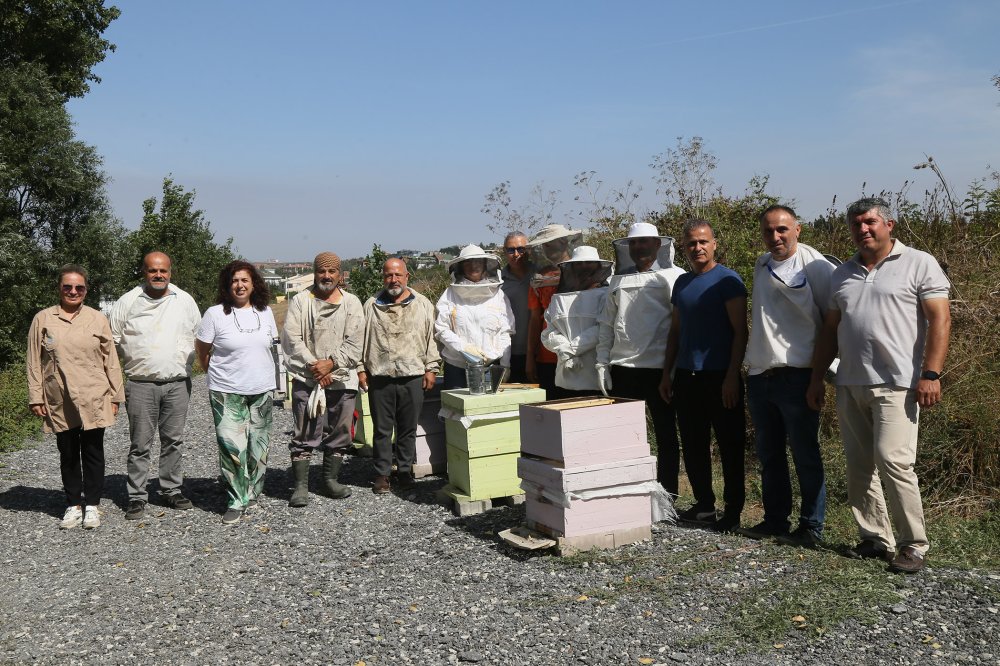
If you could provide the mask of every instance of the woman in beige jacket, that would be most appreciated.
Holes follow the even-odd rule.
[[[104,487],[104,429],[113,424],[120,405],[124,401],[123,380],[108,321],[103,314],[83,304],[87,289],[86,270],[77,265],[69,264],[59,270],[59,304],[39,311],[32,321],[28,337],[27,370],[30,410],[43,419],[45,432],[56,432],[62,478],[68,505],[60,528],[69,529],[80,525],[91,530],[100,525],[98,509]]]

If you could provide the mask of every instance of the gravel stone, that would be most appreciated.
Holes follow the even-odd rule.
[[[0,456],[0,663],[75,664],[394,664],[430,666],[468,662],[501,666],[565,664],[731,663],[815,666],[833,663],[1000,663],[995,645],[1000,628],[1000,576],[994,571],[956,571],[932,566],[914,577],[893,577],[903,602],[876,609],[874,623],[849,619],[813,637],[790,628],[780,649],[758,651],[711,641],[712,633],[736,621],[732,612],[741,603],[756,601],[763,584],[793,579],[805,562],[791,550],[786,558],[761,555],[767,544],[659,524],[651,542],[625,547],[609,559],[565,558],[510,549],[495,534],[524,521],[524,506],[498,506],[482,514],[459,518],[434,500],[445,479],[423,478],[404,496],[371,494],[372,460],[353,456],[344,465],[343,480],[355,491],[349,499],[335,500],[312,493],[308,507],[290,509],[289,443],[291,414],[276,408],[264,495],[256,512],[230,527],[220,523],[226,500],[220,484],[214,430],[203,375],[195,378],[185,444],[185,492],[196,506],[187,512],[169,509],[157,498],[155,477],[150,483],[150,503],[142,520],[124,521],[127,424],[123,416],[106,433],[106,492],[100,529],[59,531],[64,502],[54,438],[49,435],[25,449]],[[669,593],[630,584],[626,577],[656,557],[690,565],[691,575],[670,579]],[[709,557],[726,563],[699,575],[698,564]],[[318,489],[322,470],[317,459],[311,468],[311,489]],[[647,581],[663,572],[647,571]]]

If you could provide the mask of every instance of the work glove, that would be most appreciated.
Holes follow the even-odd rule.
[[[598,378],[599,388],[601,392],[605,397],[609,397],[609,393],[612,389],[612,382],[609,368],[603,364],[597,364],[596,366]]]
[[[559,361],[565,369],[574,369],[579,365],[579,361],[578,357],[574,356],[567,352],[559,353]]]
[[[307,406],[307,414],[311,419],[316,418],[325,412],[326,406],[325,390],[318,382],[314,387],[310,395]]]
[[[484,361],[484,362],[488,362],[490,359],[480,347],[476,345],[469,344],[463,348],[462,352],[468,356],[473,357],[478,357]]]

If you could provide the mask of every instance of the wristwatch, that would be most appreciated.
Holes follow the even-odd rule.
[[[930,370],[926,370],[921,373],[920,378],[928,380],[935,381],[940,379],[940,373]]]

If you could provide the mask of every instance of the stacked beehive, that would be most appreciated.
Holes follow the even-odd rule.
[[[416,458],[413,468],[414,477],[419,478],[432,474],[444,474],[447,464],[444,423],[437,417],[441,407],[441,382],[438,382],[432,390],[425,393],[423,406],[418,419],[416,435]],[[370,456],[374,440],[374,429],[368,393],[358,392],[355,408],[358,412],[358,419],[355,425],[354,443],[362,454]]]
[[[518,472],[526,492],[526,527],[556,539],[560,552],[566,553],[593,548],[611,548],[649,538],[651,534],[651,483],[656,479],[656,460],[650,453],[646,435],[645,402],[613,398],[559,400],[520,407],[521,457],[518,462]]]
[[[520,431],[518,407],[523,404],[545,401],[545,391],[537,388],[507,388],[495,394],[471,395],[467,389],[441,391],[441,415],[444,419],[449,485],[442,490],[442,495],[452,500],[458,514],[474,513],[489,507],[489,501],[494,498],[519,496],[523,494],[517,471],[517,460],[520,454]]]

